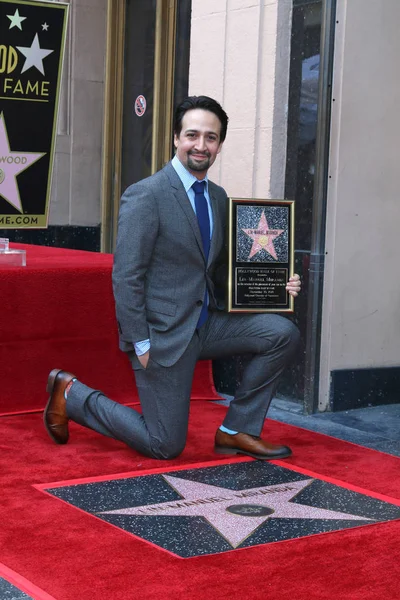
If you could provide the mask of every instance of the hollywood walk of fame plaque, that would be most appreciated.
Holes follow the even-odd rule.
[[[0,55],[0,229],[47,228],[48,220],[51,183],[57,128],[57,119],[68,10],[68,4],[27,0],[0,0],[0,24],[1,32]]]
[[[294,273],[294,201],[286,200],[274,200],[229,198],[228,238],[229,252],[228,297],[228,312],[293,312],[293,297],[287,293],[286,288],[289,279]]]

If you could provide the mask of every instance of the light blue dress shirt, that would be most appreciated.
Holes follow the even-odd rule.
[[[180,179],[188,196],[189,200],[194,211],[196,214],[195,203],[195,193],[192,187],[193,183],[199,180],[185,168],[175,155],[171,162],[172,165]],[[207,176],[201,181],[205,181],[204,195],[207,201],[210,224],[210,239],[211,239],[213,228],[213,218],[208,188],[208,177]],[[145,339],[134,344],[135,351],[138,356],[145,354],[150,348],[150,339]]]

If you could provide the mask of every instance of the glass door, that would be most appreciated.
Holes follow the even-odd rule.
[[[152,174],[152,138],[154,107],[154,85],[156,40],[157,0],[127,0],[126,5],[125,35],[124,78],[122,129],[121,180],[121,193],[125,190],[129,185]]]
[[[336,0],[294,0],[292,18],[291,55],[289,97],[286,181],[285,197],[296,200],[296,232],[295,270],[302,275],[303,289],[295,304],[296,311],[295,318],[301,332],[301,345],[293,368],[282,387],[283,393],[302,401],[306,413],[316,412],[318,405],[318,387],[322,290],[324,267],[324,240],[328,167],[331,93]]]

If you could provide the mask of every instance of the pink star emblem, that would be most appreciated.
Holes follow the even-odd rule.
[[[278,259],[273,242],[276,238],[284,232],[284,230],[271,230],[267,222],[264,211],[263,210],[257,229],[243,229],[241,230],[253,240],[253,244],[249,256],[250,259],[256,254],[263,249],[266,250],[276,261]]]
[[[369,521],[369,518],[322,508],[291,502],[301,491],[311,484],[314,480],[310,479],[240,490],[233,490],[213,485],[167,475],[163,475],[164,479],[179,493],[181,499],[144,506],[137,506],[102,512],[98,514],[109,514],[143,516],[203,517],[235,548],[239,545],[261,525],[269,519],[309,519]],[[270,509],[259,517],[257,509],[264,508]],[[233,512],[236,507],[241,509],[239,516]]]
[[[10,151],[10,147],[3,112],[0,115],[0,195],[21,213],[23,212],[17,180],[17,175],[29,167],[35,162],[45,155],[45,153],[21,152]]]

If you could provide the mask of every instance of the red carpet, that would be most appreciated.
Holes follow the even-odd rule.
[[[400,522],[396,521],[235,551],[223,554],[183,560],[158,549],[33,488],[37,484],[159,468],[209,462],[224,458],[213,453],[213,435],[224,414],[225,408],[205,402],[194,402],[192,406],[188,444],[182,456],[172,461],[160,462],[139,456],[115,441],[108,439],[72,424],[71,443],[63,447],[54,446],[44,433],[40,414],[1,418],[0,459],[2,499],[1,562],[57,600],[172,599],[228,599],[236,598],[290,600],[294,599],[397,600],[400,571]],[[291,464],[394,499],[400,500],[400,461],[393,457],[308,431],[270,421],[267,426],[270,441],[285,440],[294,450],[294,457],[280,464]]]
[[[117,329],[111,282],[112,255],[27,245],[15,244],[11,246],[27,249],[27,267],[0,269],[0,289],[2,293],[2,303],[0,323],[0,363],[2,367],[2,388],[0,396],[0,415],[39,410],[43,409],[45,398],[43,394],[48,374],[52,368],[61,368],[76,374],[85,383],[102,391],[115,400],[128,403],[137,401],[133,375],[128,359],[118,348]],[[198,364],[192,392],[192,399],[218,399],[212,383],[210,363],[205,361]]]
[[[140,456],[118,442],[72,424],[70,444],[59,447],[50,442],[43,428],[41,410],[46,402],[45,385],[48,372],[54,367],[65,368],[117,400],[128,403],[136,400],[130,366],[118,349],[111,285],[112,256],[65,250],[27,246],[27,268],[0,270],[0,287],[3,299],[0,326],[0,359],[2,367],[2,382],[0,398],[0,446],[1,514],[0,539],[0,576],[18,584],[35,599],[76,600],[233,600],[252,599],[291,600],[330,599],[351,600],[399,600],[398,583],[400,575],[400,521],[394,521],[202,557],[181,559],[159,549],[38,490],[34,486],[53,482],[220,461],[225,457],[213,453],[213,437],[226,409],[208,402],[192,402],[188,446],[177,460],[161,462]],[[304,430],[270,421],[267,425],[269,440],[286,442],[295,450],[293,458],[282,463],[290,464],[396,500],[400,499],[400,459]],[[197,366],[192,398],[208,400],[218,397],[211,382],[210,363],[204,362]]]
[[[0,563],[0,580],[2,579],[16,588],[20,592],[24,592],[27,596],[36,600],[56,600],[45,592],[10,569],[9,569]],[[14,600],[15,596],[11,595],[11,591],[7,590],[8,595],[3,600]],[[21,598],[19,594],[17,598]]]

